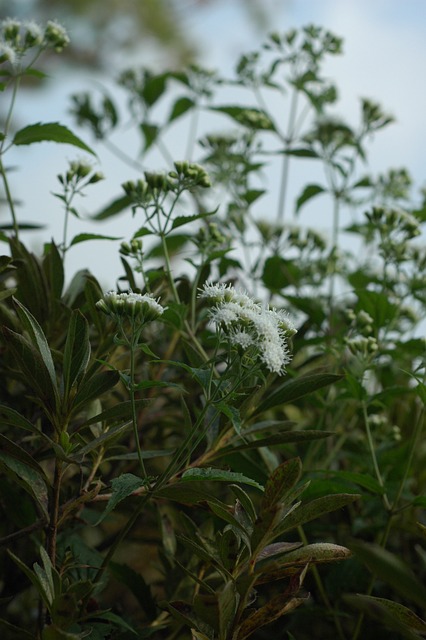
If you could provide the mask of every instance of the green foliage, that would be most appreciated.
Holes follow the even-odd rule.
[[[4,158],[10,147],[50,140],[96,154],[81,138],[58,123],[30,125],[11,135],[11,116],[21,77],[35,72],[25,55],[64,47],[68,38],[61,26],[51,22],[41,34],[12,20],[0,25],[8,48],[0,59],[4,96],[12,101],[0,142],[0,170],[10,222],[2,227],[8,254],[0,257],[1,385],[0,397],[1,629],[10,638],[128,638],[237,640],[274,634],[278,637],[330,639],[417,638],[424,634],[426,556],[424,552],[425,453],[422,441],[426,387],[421,319],[425,317],[424,274],[426,253],[420,239],[426,205],[413,199],[407,170],[392,170],[379,178],[363,173],[370,137],[391,122],[378,105],[363,99],[357,127],[329,115],[338,90],[321,76],[325,57],[341,53],[341,39],[313,25],[284,35],[272,34],[261,50],[241,58],[232,81],[197,67],[176,72],[124,71],[117,84],[127,99],[124,115],[115,96],[83,94],[72,98],[76,123],[88,127],[98,144],[112,142],[123,123],[132,122],[147,164],[153,146],[164,151],[165,171],[143,171],[123,184],[121,193],[92,216],[96,222],[132,213],[136,230],[119,247],[123,268],[115,291],[104,292],[87,269],[69,277],[64,267],[66,253],[83,241],[117,239],[100,233],[80,234],[68,241],[67,225],[70,214],[80,218],[74,201],[103,178],[85,160],[71,161],[54,195],[64,212],[63,240],[46,243],[42,256],[31,253],[22,241],[23,224],[17,217]],[[325,184],[308,183],[291,206],[287,188],[289,165],[303,159],[325,168]],[[275,220],[258,217],[265,190],[261,179],[274,161],[282,165]],[[317,197],[334,212],[331,240],[327,241],[313,228],[299,226]],[[186,159],[173,161],[165,151],[172,127],[190,121]],[[221,134],[197,130],[200,109],[211,111],[233,130]],[[229,104],[229,89],[248,93],[240,104]],[[358,240],[358,248],[343,252],[345,233]],[[341,213],[350,208],[354,222],[344,230]],[[221,104],[221,88],[227,84],[227,104]],[[136,167],[140,160],[119,155]]]

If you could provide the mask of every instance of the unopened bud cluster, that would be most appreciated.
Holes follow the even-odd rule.
[[[145,324],[153,321],[159,318],[164,312],[164,308],[150,294],[139,294],[131,291],[127,292],[119,293],[115,291],[108,291],[96,304],[97,308],[104,313],[117,321],[123,319],[127,319],[137,321],[141,324]]]
[[[196,245],[202,253],[206,253],[220,249],[229,247],[231,238],[223,234],[216,223],[212,222],[200,228],[194,239]]]
[[[142,240],[137,238],[133,238],[130,242],[122,242],[120,246],[120,253],[125,256],[131,256],[133,257],[142,255],[143,245]]]
[[[352,322],[353,327],[357,330],[357,332],[364,336],[368,336],[373,332],[374,320],[365,310],[360,310],[357,314],[351,309],[347,311],[347,315],[348,319]]]
[[[105,178],[102,173],[98,171],[93,171],[93,168],[91,164],[82,160],[78,160],[69,162],[69,169],[65,174],[56,176],[60,183],[65,186],[77,185],[87,178],[89,179],[85,182],[85,186],[89,184],[95,184]]]
[[[291,359],[287,340],[297,332],[289,316],[285,311],[267,308],[256,302],[244,292],[236,290],[232,285],[218,284],[205,284],[199,296],[213,306],[208,313],[213,324],[224,333],[229,344],[234,347],[245,352],[250,350],[250,356],[261,361],[269,371],[280,375],[285,372],[285,368]]]
[[[8,61],[12,66],[16,65],[25,54],[32,48],[47,49],[53,49],[59,53],[69,44],[70,40],[65,28],[56,21],[48,21],[43,28],[35,22],[31,21],[23,22],[12,18],[8,18],[0,22],[0,63]]]
[[[367,337],[363,336],[357,336],[357,337],[345,339],[345,342],[352,354],[359,357],[368,358],[373,355],[378,351],[378,343],[376,339],[371,336]]]
[[[136,203],[141,205],[148,204],[152,199],[157,197],[161,194],[167,194],[168,192],[177,193],[198,187],[207,188],[211,187],[211,181],[205,169],[196,163],[182,162],[174,162],[175,170],[167,173],[161,172],[144,172],[144,179],[140,179],[136,181],[127,181],[121,185],[127,195]]]
[[[403,234],[405,241],[421,235],[421,231],[419,221],[410,213],[401,209],[389,209],[382,207],[374,207],[372,211],[365,214],[367,218],[379,231],[383,235],[389,235],[393,232],[399,232]]]

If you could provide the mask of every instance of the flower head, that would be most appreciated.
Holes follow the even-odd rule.
[[[223,331],[230,345],[243,350],[252,349],[251,355],[258,358],[266,367],[270,371],[281,375],[290,360],[287,339],[297,332],[288,314],[284,311],[269,308],[255,302],[246,292],[237,290],[231,285],[206,283],[201,291],[199,297],[215,305],[209,312],[211,322]]]
[[[66,30],[61,24],[56,21],[49,20],[46,24],[44,35],[44,40],[47,46],[54,48],[57,52],[61,52],[70,42],[70,39]]]
[[[95,304],[101,311],[117,320],[119,318],[127,318],[140,321],[141,325],[150,322],[160,317],[164,313],[164,308],[149,294],[140,294],[131,292],[118,293],[114,291],[110,291],[104,294],[103,298]]]

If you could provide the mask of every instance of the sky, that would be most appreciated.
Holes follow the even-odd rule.
[[[375,174],[391,168],[407,167],[418,187],[426,186],[425,141],[426,85],[424,81],[424,64],[426,60],[426,1],[419,0],[269,0],[268,4],[274,7],[273,30],[282,32],[309,24],[321,25],[344,39],[344,54],[332,58],[325,66],[325,74],[337,83],[340,97],[337,110],[349,122],[357,122],[360,97],[373,98],[395,117],[396,123],[377,135],[369,150],[369,167]],[[41,233],[23,235],[25,240],[38,252],[44,241],[53,237],[58,243],[62,241],[63,214],[59,202],[51,194],[58,189],[57,174],[66,171],[68,161],[82,156],[72,148],[48,143],[18,148],[10,154],[6,163],[19,167],[12,180],[22,204],[19,215],[22,220],[44,222],[49,228]],[[239,55],[257,48],[265,38],[250,21],[238,0],[218,0],[207,4],[202,9],[184,14],[184,25],[190,37],[200,45],[202,64],[229,76]],[[110,78],[87,70],[74,71],[63,67],[60,56],[51,71],[54,80],[40,92],[22,92],[17,105],[17,125],[22,126],[37,122],[59,121],[71,127],[90,145],[92,141],[86,131],[78,131],[69,115],[70,93],[93,89],[98,82],[114,91]],[[98,241],[78,245],[70,250],[67,257],[68,279],[79,268],[90,268],[105,288],[111,288],[122,271],[117,253],[110,244]],[[120,163],[110,154],[102,150],[96,167],[105,174],[106,180],[93,187],[90,194],[78,204],[87,217],[121,193],[120,183],[136,177],[136,173]],[[129,213],[101,226],[85,220],[71,219],[70,237],[81,232],[101,233],[129,239],[140,224]],[[293,189],[291,196],[296,197],[301,186],[312,180],[310,167],[304,167],[291,174]],[[172,141],[172,153],[176,159],[181,159],[185,127],[183,122]],[[142,51],[143,63],[161,63],[161,51]],[[134,139],[125,136],[119,142],[126,151],[137,153]],[[265,182],[271,187],[279,177],[272,169]],[[307,211],[300,220],[305,224],[312,224],[308,214],[315,216],[315,210]],[[326,216],[319,224],[326,232],[329,222]],[[263,206],[263,215],[267,215],[268,201]],[[162,161],[153,157],[153,164]]]

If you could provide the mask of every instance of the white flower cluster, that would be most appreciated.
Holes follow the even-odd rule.
[[[103,298],[96,303],[98,309],[116,319],[121,318],[137,319],[143,324],[154,320],[161,316],[165,309],[153,298],[151,294],[141,294],[130,292],[117,293],[116,291],[110,291],[104,294]]]
[[[0,63],[8,61],[12,66],[16,65],[29,49],[34,47],[45,48],[52,48],[59,53],[68,45],[70,41],[67,31],[62,25],[55,21],[48,21],[43,29],[40,25],[33,21],[22,22],[13,18],[6,18],[0,22]]]
[[[212,322],[223,330],[230,344],[246,350],[254,346],[254,352],[269,371],[279,374],[284,373],[285,367],[291,360],[288,347],[288,338],[295,334],[296,330],[289,316],[285,311],[269,308],[257,303],[244,292],[236,290],[232,285],[219,284],[205,284],[199,296],[214,305],[209,314]]]

